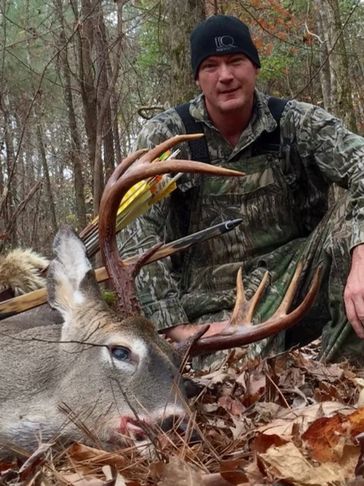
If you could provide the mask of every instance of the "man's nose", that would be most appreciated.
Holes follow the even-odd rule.
[[[224,82],[230,81],[233,77],[232,71],[229,65],[225,63],[222,63],[219,67],[219,81]]]

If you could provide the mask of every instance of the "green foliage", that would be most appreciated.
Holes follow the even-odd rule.
[[[51,20],[52,10],[50,6],[40,0],[33,0],[31,5],[27,2],[16,1],[7,3],[6,18],[6,36],[5,40],[6,54],[4,58],[4,73],[7,84],[11,83],[13,91],[17,91],[19,95],[25,90],[29,92],[29,86],[36,85],[43,73],[44,69],[46,70],[42,87],[43,92],[48,89],[54,92],[54,83],[57,78],[56,72],[50,60],[53,52],[50,48],[54,43],[52,36],[52,24]]]
[[[269,56],[263,57],[261,59],[262,68],[260,74],[260,79],[263,81],[267,81],[283,79],[286,77],[287,71],[293,65],[295,61],[295,57],[287,52],[283,52],[277,49]]]
[[[104,289],[103,291],[102,289],[102,297],[105,302],[110,306],[112,307],[116,305],[117,301],[117,296],[115,291],[112,291]]]
[[[139,51],[137,61],[138,66],[142,72],[144,72],[155,69],[153,68],[160,63],[161,51],[159,42],[158,33],[159,28],[157,23],[152,18],[151,20],[141,25],[138,31],[138,35]]]

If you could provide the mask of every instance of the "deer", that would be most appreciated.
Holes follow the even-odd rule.
[[[17,248],[4,255],[0,255],[0,301],[19,295],[21,295],[43,287],[46,282],[43,273],[49,265],[48,259],[34,251],[30,249],[23,249]]]
[[[265,322],[253,324],[254,309],[264,291],[268,276],[264,277],[256,293],[249,301],[245,300],[241,271],[238,272],[236,304],[229,320],[200,326],[182,323],[157,333],[152,323],[140,314],[134,280],[140,268],[158,252],[158,247],[152,248],[128,265],[121,259],[117,248],[115,226],[116,214],[120,202],[130,187],[139,181],[160,174],[179,172],[197,172],[225,176],[241,177],[243,173],[190,160],[174,160],[160,161],[156,158],[166,150],[197,135],[175,136],[148,151],[138,151],[125,158],[118,166],[108,180],[100,203],[99,220],[100,245],[105,265],[118,297],[118,309],[114,309],[104,302],[83,242],[69,227],[60,228],[53,243],[55,255],[48,268],[47,281],[48,303],[62,319],[56,318],[47,310],[45,320],[32,311],[5,319],[0,322],[1,369],[0,378],[0,457],[12,450],[32,451],[40,442],[60,440],[64,445],[76,441],[94,441],[106,448],[113,448],[130,441],[136,442],[148,440],[148,427],[157,426],[164,430],[177,421],[182,425],[189,413],[187,385],[181,370],[186,357],[244,345],[288,328],[298,322],[311,306],[319,287],[321,275],[317,272],[303,301],[293,310],[289,312],[302,268],[298,267],[282,302],[275,313]]]

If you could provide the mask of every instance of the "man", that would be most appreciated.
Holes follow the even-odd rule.
[[[259,320],[267,318],[277,306],[299,259],[305,258],[305,274],[298,298],[302,298],[314,270],[320,262],[325,268],[320,293],[313,308],[302,324],[272,340],[252,346],[252,352],[269,352],[308,342],[323,332],[323,357],[328,359],[345,356],[364,360],[360,341],[354,335],[352,327],[359,338],[364,338],[364,139],[346,130],[340,121],[320,108],[293,100],[287,102],[269,97],[257,90],[255,85],[260,66],[259,56],[247,26],[235,17],[219,15],[200,23],[191,34],[191,56],[193,73],[201,94],[188,104],[187,115],[173,108],[155,117],[144,126],[137,140],[137,147],[151,147],[176,134],[184,133],[191,120],[205,134],[208,156],[210,163],[240,170],[248,174],[243,178],[227,179],[189,175],[183,176],[174,195],[153,207],[147,215],[139,219],[127,232],[133,243],[128,245],[127,254],[146,248],[161,240],[170,240],[228,219],[241,217],[244,222],[231,233],[196,246],[177,259],[159,262],[144,269],[138,280],[139,294],[145,314],[153,320],[159,328],[180,322],[203,322],[220,320],[227,317],[233,305],[235,293],[235,276],[239,267],[243,265],[247,294],[252,295],[266,269],[270,272],[271,284],[257,313]],[[328,191],[331,181],[349,189],[349,195],[328,212]],[[181,148],[181,158],[188,158],[201,150],[185,144]]]

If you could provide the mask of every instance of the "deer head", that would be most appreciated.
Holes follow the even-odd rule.
[[[86,435],[104,443],[119,443],[129,437],[136,440],[145,438],[145,425],[170,423],[170,418],[184,417],[186,413],[186,393],[179,369],[182,359],[181,353],[157,334],[152,323],[139,315],[128,304],[130,295],[127,290],[124,296],[125,305],[122,312],[116,313],[105,304],[101,297],[92,267],[86,256],[86,250],[81,240],[68,228],[62,228],[54,240],[55,258],[51,261],[48,271],[47,282],[49,303],[62,314],[62,324],[34,320],[34,314],[20,315],[1,321],[0,338],[1,351],[0,398],[0,445],[12,443],[25,448],[34,448],[39,440],[48,441],[61,437],[65,441],[79,440]],[[159,163],[149,164],[148,160],[154,160],[154,150],[129,167],[130,158],[123,161],[106,188],[100,213],[101,233],[112,234],[113,221],[109,218],[114,201],[107,196],[113,189],[114,180],[123,186],[117,190],[119,199],[137,181],[161,170]],[[136,261],[131,273],[112,268],[113,260],[108,251],[110,239],[106,236],[102,244],[110,274],[118,273],[114,280],[117,286],[131,286],[130,278],[144,260]],[[171,162],[167,170],[191,171],[191,161]],[[233,171],[207,168],[206,172],[233,175]],[[203,164],[196,163],[196,170],[205,171]]]

